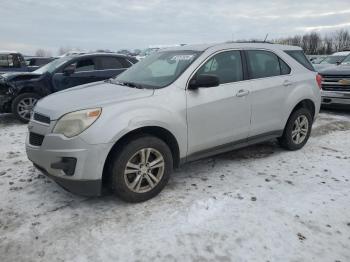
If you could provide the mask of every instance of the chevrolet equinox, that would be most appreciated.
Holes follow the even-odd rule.
[[[50,95],[42,99],[36,104],[28,126],[29,130],[26,142],[27,156],[41,172],[50,177],[67,190],[80,195],[100,195],[104,189],[109,189],[125,201],[138,202],[147,200],[158,194],[165,186],[173,169],[184,163],[228,151],[255,143],[277,138],[281,146],[289,150],[296,150],[302,148],[309,138],[313,122],[319,111],[321,98],[320,93],[321,78],[315,71],[299,47],[262,43],[228,43],[224,44],[184,46],[161,50],[151,55],[116,77],[108,80],[84,85]]]

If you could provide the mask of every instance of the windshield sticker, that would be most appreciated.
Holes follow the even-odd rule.
[[[177,55],[173,56],[170,60],[177,61],[188,61],[193,59],[194,55]]]

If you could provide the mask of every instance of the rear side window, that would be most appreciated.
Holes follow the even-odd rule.
[[[243,80],[243,76],[242,63],[241,58],[240,51],[225,51],[227,52],[222,52],[216,55],[211,58],[197,71],[196,75],[205,74],[215,75],[219,78],[220,84],[222,84],[239,81]]]
[[[306,57],[303,51],[299,50],[288,50],[284,52],[286,53],[302,65],[306,68],[312,71],[315,71],[314,67],[312,65],[308,59]]]
[[[8,55],[0,55],[0,66],[1,68],[5,68],[9,67]]]
[[[6,55],[0,55],[0,67],[5,68],[17,68],[21,67],[21,65],[20,61],[16,55],[8,54],[4,54]]]
[[[267,51],[259,50],[248,50],[250,51],[246,51],[249,73],[250,78],[252,79],[268,77],[281,75],[281,71],[279,59],[275,54]]]
[[[118,58],[114,57],[99,57],[99,69],[103,69],[101,70],[108,69],[118,69],[125,68],[125,67]]]

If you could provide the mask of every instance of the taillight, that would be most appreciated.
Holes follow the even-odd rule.
[[[316,77],[316,81],[318,85],[319,88],[322,89],[322,76],[319,74],[317,74]]]

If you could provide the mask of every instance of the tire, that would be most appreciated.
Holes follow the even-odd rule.
[[[173,169],[173,159],[171,151],[165,142],[155,137],[147,135],[133,139],[120,148],[118,148],[111,158],[111,166],[110,173],[112,185],[112,189],[116,195],[126,202],[133,202],[133,203],[146,201],[156,196],[164,188],[168,181]],[[145,162],[141,159],[143,151]]]
[[[12,105],[12,112],[16,117],[19,120],[24,123],[28,123],[30,118],[30,113],[33,108],[38,100],[42,97],[35,93],[24,93],[19,95],[13,100]],[[24,107],[27,106],[27,108]]]
[[[312,120],[312,116],[309,110],[305,108],[300,108],[292,113],[289,118],[284,130],[283,134],[281,138],[279,138],[280,145],[284,148],[288,150],[296,150],[300,149],[305,145],[308,140],[310,136],[313,121]],[[295,121],[299,121],[302,125],[298,127],[297,122]],[[308,122],[307,123],[307,129],[305,126],[304,121]],[[297,138],[299,133],[299,139]]]

